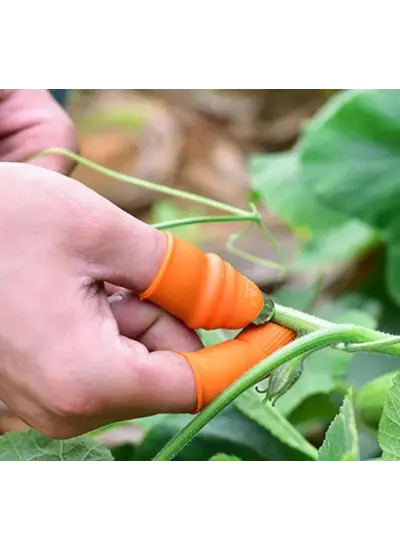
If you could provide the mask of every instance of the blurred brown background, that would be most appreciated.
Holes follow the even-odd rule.
[[[190,191],[234,205],[248,209],[247,200],[249,186],[248,157],[253,152],[272,152],[288,149],[295,143],[301,127],[322,105],[327,97],[327,91],[317,90],[84,90],[70,93],[68,110],[77,124],[83,156],[114,170],[173,187]],[[79,165],[73,176],[108,198],[122,208],[149,223],[204,213],[222,213],[203,210],[194,204],[174,199],[116,181]],[[225,247],[227,236],[243,228],[243,224],[207,224],[183,230],[185,238],[194,241],[204,249],[217,252],[260,285],[272,283],[276,274],[271,270],[246,262],[226,252]],[[262,234],[255,227],[241,245],[246,251],[271,259],[276,259],[275,253]],[[294,245],[293,238],[272,214],[264,211],[266,222],[285,252],[289,255]]]

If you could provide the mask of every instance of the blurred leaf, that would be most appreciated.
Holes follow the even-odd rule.
[[[302,435],[282,416],[278,410],[269,403],[262,404],[263,397],[258,394],[253,390],[249,390],[239,396],[235,402],[234,406],[249,418],[265,429],[278,439],[283,443],[307,455],[312,459],[316,459],[316,451],[314,447],[304,439]]]
[[[219,453],[210,458],[210,461],[240,461],[241,459],[235,456],[231,455],[223,454],[224,453]]]
[[[303,311],[309,310],[310,303],[314,300],[316,293],[316,283],[305,288],[289,289],[283,288],[277,291],[274,296],[275,301],[282,305]]]
[[[360,460],[359,453],[359,443],[353,404],[353,395],[351,389],[345,398],[339,413],[332,422],[326,434],[324,442],[318,452],[319,460],[324,461],[356,461]]]
[[[159,200],[153,204],[150,223],[154,224],[174,221],[179,219],[204,215],[203,209],[199,208],[193,208],[183,211],[170,200]],[[192,224],[168,229],[169,232],[179,237],[189,241],[199,243],[203,240],[202,238],[201,225]]]
[[[294,260],[291,268],[297,270],[326,267],[330,264],[343,263],[357,258],[377,243],[377,237],[375,233],[369,226],[358,220],[353,220],[339,208],[333,210],[325,208],[302,182],[300,178],[299,153],[295,150],[271,154],[254,156],[250,165],[252,180],[251,200],[256,201],[260,200],[286,222],[292,230],[303,236],[305,243],[299,254]]]
[[[189,444],[185,446],[174,460],[183,461],[207,461],[216,454],[221,453],[232,455],[247,461],[276,461],[309,460],[309,456],[283,443],[257,424],[248,418],[235,407],[231,406],[223,411],[202,429]],[[135,450],[134,461],[152,460],[165,444],[192,419],[193,415],[169,415],[166,419],[149,431],[141,443]]]
[[[80,131],[99,131],[108,128],[113,128],[121,130],[136,131],[142,127],[146,121],[146,117],[133,106],[118,106],[112,106],[102,109],[97,109],[82,116],[75,121]]]
[[[322,426],[331,422],[337,413],[338,407],[332,397],[332,393],[326,394],[321,394],[312,395],[300,403],[300,405],[292,411],[288,417],[288,421],[303,433],[308,429],[312,429],[317,425]]]
[[[7,433],[0,437],[0,461],[113,461],[112,453],[101,443],[88,436],[82,436],[66,440],[57,440],[48,438],[33,430],[27,430]]]
[[[356,395],[356,406],[361,419],[364,423],[372,429],[378,429],[383,410],[386,397],[395,377],[400,373],[399,369],[392,372],[386,373],[369,381],[360,389]]]
[[[382,450],[382,459],[386,461],[396,461],[400,460],[400,375],[397,375],[388,390],[381,419],[379,425],[379,443]]]
[[[337,209],[351,217],[356,217],[368,224],[378,227],[386,227],[396,215],[400,201],[400,188],[398,184],[398,175],[400,167],[400,90],[349,90],[341,93],[331,99],[321,110],[308,126],[300,144],[301,172],[301,180],[307,189],[329,208]]]
[[[304,244],[297,257],[293,261],[291,266],[292,270],[323,269],[327,269],[331,266],[355,260],[374,247],[380,242],[378,236],[372,229],[362,222],[358,220],[348,220],[338,227],[333,229],[325,234],[319,235],[311,239]]]
[[[387,254],[386,279],[386,284],[391,297],[395,300],[397,304],[400,304],[400,222],[396,219],[390,224],[387,246],[388,247]]]
[[[300,143],[300,175],[303,185],[311,192],[328,208],[337,209],[352,218],[357,218],[370,226],[382,231],[381,237],[389,244],[389,251],[387,273],[387,284],[393,298],[400,304],[400,278],[398,274],[400,266],[400,224],[398,220],[398,211],[400,203],[400,187],[397,182],[400,166],[400,90],[353,90],[340,93],[331,99],[309,125]]]
[[[294,231],[298,231],[307,236],[321,234],[341,224],[348,219],[340,213],[325,208],[319,205],[314,198],[312,193],[303,186],[299,179],[299,159],[297,151],[292,151],[269,154],[256,155],[251,159],[250,166],[252,194],[250,198],[262,200],[266,206],[282,218]]]
[[[377,328],[379,319],[383,310],[381,302],[377,298],[356,292],[349,292],[342,295],[329,303],[329,306],[319,308],[319,313],[327,316],[327,318],[333,321],[338,320],[341,322],[357,323],[370,328]],[[355,319],[360,313],[364,315],[363,319]]]

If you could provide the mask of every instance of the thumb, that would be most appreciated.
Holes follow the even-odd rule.
[[[260,312],[264,304],[263,295],[256,285],[215,254],[206,254],[194,245],[167,233],[165,234],[127,215],[121,213],[118,223],[111,228],[107,243],[103,244],[100,248],[102,255],[100,259],[104,270],[104,281],[136,291],[141,298],[152,302],[181,320],[191,329],[240,329],[250,323]]]
[[[143,416],[162,413],[197,413],[210,403],[229,386],[260,361],[291,342],[296,338],[295,332],[283,326],[270,322],[264,325],[248,327],[233,340],[228,340],[219,344],[192,352],[176,353],[168,351],[158,351],[150,353],[140,343],[122,338],[123,345],[118,356],[117,364],[120,367],[113,371],[111,376],[108,369],[101,377],[102,383],[112,397],[114,406],[122,407],[126,415]]]
[[[101,374],[97,371],[98,386],[96,388],[96,400],[102,404],[101,417],[107,418],[107,422],[124,420],[164,413],[192,413],[196,410],[197,392],[195,379],[190,365],[184,357],[172,351],[162,351],[148,352],[144,345],[121,336],[120,341],[121,345],[112,352],[112,370],[109,361],[105,362]]]

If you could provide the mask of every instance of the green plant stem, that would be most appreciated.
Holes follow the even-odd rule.
[[[170,229],[171,228],[189,225],[206,223],[223,222],[228,222],[232,221],[236,222],[245,221],[255,221],[255,215],[250,213],[245,216],[240,215],[224,216],[202,216],[192,217],[169,221],[152,224],[152,226],[160,230]]]
[[[36,154],[31,156],[29,160],[50,154],[62,155],[70,159],[107,176],[129,184],[133,184],[139,187],[166,194],[177,198],[189,200],[210,207],[233,214],[240,216],[251,216],[252,213],[242,209],[211,199],[192,193],[168,187],[114,171],[98,164],[68,150],[57,147],[52,147],[43,150]],[[252,220],[258,221],[260,217],[258,213],[253,213]]]
[[[400,342],[397,336],[379,331],[356,325],[351,325],[353,334],[359,336],[360,341],[354,345],[350,344],[342,347],[343,351],[376,351],[391,355],[400,355]],[[287,327],[301,333],[306,333],[325,328],[330,328],[340,326],[334,323],[324,320],[312,315],[279,304],[275,304],[275,311],[272,320],[279,324]]]
[[[246,235],[252,226],[254,222],[245,227],[241,232],[236,234],[232,234],[229,238],[226,247],[226,249],[233,254],[249,262],[254,263],[261,265],[265,267],[270,267],[275,268],[281,270],[281,277],[283,277],[285,270],[284,266],[270,260],[265,259],[239,249],[235,245],[238,241]],[[262,224],[258,224],[260,228],[265,229]]]
[[[354,342],[359,341],[359,334],[354,334],[352,326],[338,325],[327,329],[322,329],[302,337],[282,348],[254,367],[237,380],[213,401],[202,411],[173,438],[167,444],[157,455],[153,460],[158,461],[172,460],[184,446],[188,444],[199,431],[218,414],[238,397],[242,393],[248,390],[269,373],[284,363],[306,353],[346,340]]]
[[[400,337],[396,336],[393,336],[372,342],[368,342],[359,344],[345,344],[343,348],[344,351],[353,352],[372,352],[370,351],[385,353],[390,343],[391,347],[396,344],[400,344]]]
[[[302,312],[276,304],[275,309],[274,321],[299,331],[310,332],[274,353],[254,367],[237,380],[213,401],[172,439],[158,454],[154,460],[160,461],[170,460],[210,421],[241,394],[249,389],[271,372],[283,364],[302,355],[313,352],[319,349],[341,343],[356,345],[370,343],[369,350],[375,345],[381,354],[400,355],[400,345],[397,337],[364,327],[349,324],[337,325]],[[383,340],[387,340],[386,348],[382,348]]]
[[[319,318],[311,314],[307,313],[285,306],[275,303],[275,308],[273,320],[278,324],[285,326],[294,330],[297,332],[306,332],[306,333],[323,328],[329,328],[337,325],[331,322]]]

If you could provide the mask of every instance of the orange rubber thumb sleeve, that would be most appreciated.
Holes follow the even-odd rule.
[[[207,254],[191,244],[166,232],[167,240],[167,249],[163,262],[151,284],[144,292],[140,294],[140,298],[151,301],[181,320],[191,329],[240,329],[252,322],[261,311],[264,303],[263,295],[256,285],[215,254]]]
[[[240,333],[235,339],[202,349],[196,352],[180,353],[189,363],[194,374],[197,391],[197,400],[196,413],[206,406],[235,381],[262,360],[295,339],[297,333],[287,328],[271,322],[259,326],[251,325]]]

